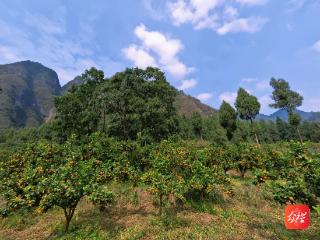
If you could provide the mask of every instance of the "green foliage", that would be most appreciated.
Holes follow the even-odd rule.
[[[77,136],[89,135],[98,130],[109,133],[108,135],[121,140],[136,140],[140,134],[140,139],[143,138],[145,143],[162,140],[178,132],[179,128],[177,114],[173,104],[177,91],[171,87],[165,78],[164,73],[155,68],[148,68],[144,70],[136,68],[132,69],[127,69],[123,72],[119,72],[109,79],[105,81],[103,72],[93,68],[85,72],[82,76],[84,83],[78,86],[73,86],[66,95],[56,98],[55,105],[57,110],[56,125],[64,139],[74,132]]]
[[[240,143],[242,144],[233,145],[229,147],[229,151],[231,152],[231,155],[234,160],[235,167],[239,170],[241,177],[244,178],[246,172],[255,168],[259,163],[263,157],[262,154],[260,147],[256,145],[245,143]]]
[[[203,135],[203,139],[210,142],[211,143],[221,145],[225,145],[228,141],[226,130],[219,124],[219,119],[217,115],[212,115],[214,116],[210,116],[203,119],[204,128]]]
[[[260,104],[255,96],[251,95],[246,91],[242,88],[241,87],[238,91],[238,93],[235,105],[236,108],[240,118],[246,120],[250,120],[251,122],[254,118],[255,120],[256,115],[259,114],[260,109],[261,105]]]
[[[191,119],[192,128],[195,135],[197,137],[202,139],[203,135],[203,120],[201,116],[198,112],[196,112],[192,114]]]
[[[108,131],[110,135],[123,140],[133,140],[137,139],[139,133],[144,137],[146,142],[155,141],[159,141],[177,132],[177,128],[178,124],[176,111],[173,105],[174,100],[177,93],[169,84],[166,80],[163,72],[154,68],[148,68],[145,70],[136,68],[132,69],[126,69],[124,72],[118,73],[103,84],[103,91],[106,97],[106,108],[109,127]]]
[[[272,191],[275,200],[281,203],[285,203],[289,202],[294,203],[298,202],[310,204],[311,206],[315,204],[319,201],[320,194],[318,184],[320,183],[319,178],[320,169],[319,171],[320,162],[318,154],[312,154],[308,151],[305,144],[294,142],[289,143],[291,144],[282,145],[277,149],[275,146],[269,147],[264,150],[267,154],[265,154],[265,159],[261,161],[258,167],[255,171],[256,182],[265,182],[268,189]]]
[[[289,114],[289,118],[288,120],[290,125],[295,127],[296,128],[300,125],[301,121],[301,118],[299,114],[295,113],[291,113]]]
[[[99,206],[100,211],[104,211],[105,210],[107,206],[111,205],[115,201],[115,197],[113,193],[109,191],[107,191],[103,188],[100,188],[89,195],[89,200],[94,204],[98,206]]]
[[[274,101],[274,103],[270,104],[271,107],[279,109],[284,109],[288,112],[292,112],[294,110],[298,107],[302,105],[303,97],[299,95],[300,94],[291,90],[288,82],[282,79],[278,79],[272,78],[269,84],[273,87],[274,91],[272,93],[272,98]]]
[[[237,127],[236,123],[237,115],[237,114],[233,107],[228,103],[224,101],[220,107],[219,114],[219,120],[222,127],[226,129],[228,139],[231,140],[233,136],[233,134]]]
[[[175,200],[186,201],[187,197],[198,196],[204,198],[205,196],[214,194],[215,185],[219,183],[226,182],[224,172],[222,167],[218,162],[210,161],[209,158],[209,149],[205,148],[198,148],[191,144],[180,142],[182,143],[175,143],[168,141],[163,141],[153,149],[150,155],[150,167],[142,177],[143,181],[148,184],[150,192],[157,196],[159,200],[159,213],[161,214],[165,199],[168,199],[171,195]]]
[[[3,180],[3,184],[1,186],[1,190],[6,198],[7,202],[7,209],[10,211],[15,211],[21,208],[35,208],[40,213],[45,212],[54,206],[58,206],[62,208],[64,212],[66,220],[66,232],[78,203],[82,197],[94,194],[94,200],[97,200],[96,196],[101,197],[99,201],[103,201],[102,197],[106,197],[110,195],[98,195],[94,193],[101,190],[99,186],[98,175],[101,170],[99,162],[94,155],[88,154],[89,146],[83,147],[77,142],[74,136],[63,145],[52,144],[42,141],[36,144],[29,145],[22,153],[15,154],[8,162],[3,163],[0,174]]]
[[[55,124],[56,129],[54,129],[60,133],[62,139],[68,138],[71,134],[75,134],[79,136],[83,136],[89,135],[94,132],[98,130],[98,122],[100,118],[101,114],[99,104],[99,98],[96,94],[96,90],[100,84],[104,81],[103,76],[104,78],[103,72],[98,70],[94,68],[89,69],[82,76],[84,84],[78,86],[74,86],[70,89],[68,93],[62,96],[55,99],[55,106],[57,113]]]
[[[235,105],[236,108],[240,119],[246,120],[250,120],[252,128],[254,128],[253,121],[255,118],[259,113],[261,106],[258,100],[255,96],[251,95],[246,91],[242,88],[238,89],[238,93]],[[259,144],[257,133],[252,129],[255,134],[256,143]]]
[[[301,143],[302,141],[302,137],[299,130],[298,126],[300,125],[301,121],[301,117],[296,113],[293,112],[295,111],[297,107],[301,106],[303,101],[303,97],[298,93],[294,91],[291,90],[288,82],[282,79],[276,79],[272,78],[269,84],[273,87],[274,91],[272,93],[272,98],[275,102],[269,105],[274,108],[283,109],[287,111],[289,115],[289,124],[294,127],[294,128],[297,132],[300,140]]]

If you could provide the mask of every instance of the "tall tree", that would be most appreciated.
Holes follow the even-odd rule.
[[[94,68],[89,69],[91,70],[86,70],[84,74],[81,77],[84,82],[82,85],[72,87],[67,94],[64,95],[55,99],[55,106],[57,113],[55,124],[57,129],[61,134],[63,139],[65,139],[73,133],[77,134],[79,136],[88,135],[98,130],[98,123],[101,115],[99,103],[99,99],[96,95],[96,91],[97,87],[100,83],[104,81],[104,76],[103,72]]]
[[[132,139],[136,139],[138,135],[143,137],[147,141],[159,141],[177,132],[178,122],[177,114],[173,104],[177,92],[167,81],[163,72],[155,68],[148,67],[146,70],[135,68],[131,69],[127,69],[123,72],[117,73],[107,82],[104,90],[106,94],[106,105],[108,121],[109,125],[108,130],[109,134],[118,138],[125,140]]]
[[[299,126],[301,122],[300,116],[294,111],[298,108],[297,107],[301,106],[303,101],[303,97],[298,93],[292,90],[291,89],[289,83],[283,79],[278,79],[272,78],[270,82],[271,87],[274,89],[272,93],[272,99],[275,103],[270,104],[270,106],[277,109],[281,109],[286,110],[288,114],[289,124],[296,129],[297,132],[300,140],[302,143],[302,138],[299,130]]]
[[[288,121],[290,125],[294,128],[298,135],[299,139],[301,143],[303,142],[301,134],[299,128],[300,125],[302,120],[299,114],[295,112],[291,112],[288,117]]]
[[[203,131],[204,127],[203,120],[201,116],[198,112],[194,112],[191,117],[191,122],[193,130],[195,136],[202,139],[203,137]]]
[[[255,135],[256,143],[259,144],[259,140],[256,132],[254,129],[253,121],[255,118],[259,113],[261,106],[258,100],[255,96],[251,95],[245,90],[241,87],[238,91],[237,97],[235,105],[236,108],[239,116],[242,120],[249,120],[251,124],[253,131]]]
[[[229,141],[232,139],[234,131],[236,130],[237,126],[236,122],[237,118],[237,113],[235,109],[228,103],[224,101],[220,107],[219,114],[219,120],[222,127],[226,129],[227,133],[227,136]]]

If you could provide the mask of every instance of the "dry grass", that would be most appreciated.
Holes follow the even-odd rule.
[[[63,217],[60,209],[55,209],[43,215],[33,215],[29,217],[37,220],[33,224],[21,229],[8,224],[8,220],[0,220],[0,239],[21,239],[25,240],[32,239],[155,239],[214,239],[229,240],[266,239],[290,239],[299,240],[308,239],[313,240],[320,239],[319,220],[316,216],[312,215],[311,227],[305,231],[286,231],[283,224],[283,217],[284,207],[264,198],[265,194],[261,189],[234,178],[232,182],[234,193],[233,197],[221,193],[215,202],[197,203],[191,203],[180,209],[168,209],[165,217],[159,217],[151,196],[142,189],[137,189],[138,201],[132,201],[133,191],[127,186],[117,192],[122,196],[116,204],[105,212],[100,212],[90,203],[85,198],[80,204],[74,218],[70,233],[66,235],[62,233],[63,225]]]

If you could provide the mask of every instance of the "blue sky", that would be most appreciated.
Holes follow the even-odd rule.
[[[172,85],[216,108],[220,106],[222,99],[233,103],[238,87],[243,87],[259,98],[263,113],[270,113],[275,110],[269,108],[271,90],[268,84],[271,77],[283,78],[289,81],[293,89],[303,94],[305,100],[301,109],[308,111],[320,111],[320,26],[319,22],[320,4],[318,0],[121,0],[114,1],[96,0],[87,1],[81,0],[27,0],[1,0],[0,5],[0,64],[30,59],[41,63],[55,70],[58,74],[62,85],[69,81],[89,67],[94,66],[104,70],[107,77],[128,67],[136,66],[144,68],[149,65],[158,67],[165,71],[167,78]]]

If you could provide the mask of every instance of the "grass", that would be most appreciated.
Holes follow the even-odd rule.
[[[283,219],[284,207],[271,200],[266,192],[258,187],[248,184],[248,180],[242,180],[238,178],[232,178],[233,196],[219,192],[216,198],[202,202],[198,201],[189,202],[182,207],[167,207],[165,213],[162,217],[157,215],[157,210],[154,206],[152,197],[141,187],[133,191],[131,186],[115,184],[112,186],[118,197],[117,203],[105,212],[101,212],[85,199],[82,200],[75,214],[68,234],[63,233],[64,218],[60,209],[56,208],[45,214],[39,215],[33,213],[19,212],[4,219],[0,219],[0,240],[23,239],[71,239],[117,239],[121,240],[148,239],[204,239],[243,240],[252,239],[313,240],[320,239],[319,219],[314,211],[312,212],[310,228],[304,231],[288,231],[284,228]]]

